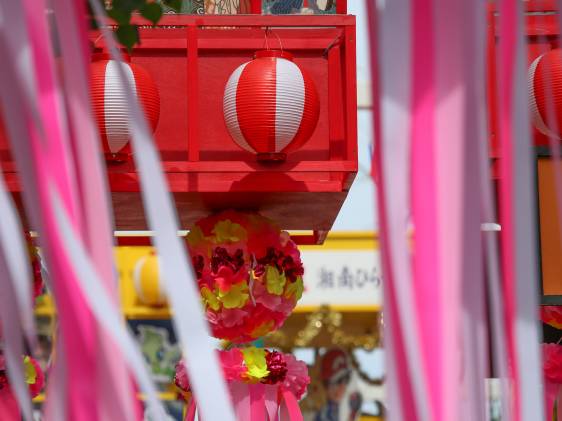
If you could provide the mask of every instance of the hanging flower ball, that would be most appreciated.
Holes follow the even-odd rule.
[[[223,106],[226,125],[234,141],[242,148],[258,155],[258,160],[285,160],[285,153],[298,149],[310,138],[316,127],[319,115],[319,99],[312,79],[302,68],[293,61],[293,56],[286,51],[266,50],[256,52],[254,60],[243,64],[234,71],[226,84]]]
[[[291,354],[284,354],[279,352],[251,346],[244,348],[235,348],[228,350],[218,351],[219,359],[225,379],[229,385],[240,383],[251,385],[260,383],[279,387],[283,391],[287,391],[294,395],[296,400],[300,400],[305,393],[309,383],[308,369],[305,363],[297,359]],[[174,379],[175,385],[183,392],[191,392],[191,388],[186,365],[182,359],[176,366],[176,373]]]
[[[530,66],[529,71],[529,94],[533,120],[535,126],[537,130],[546,135],[557,139],[561,139],[562,127],[562,49],[555,49],[541,55],[534,60]],[[550,112],[548,107],[552,107]]]
[[[94,111],[106,158],[112,161],[123,161],[127,160],[131,152],[129,144],[130,137],[129,128],[128,102],[124,91],[119,82],[118,69],[120,65],[132,89],[139,99],[144,111],[150,128],[155,131],[158,123],[160,112],[160,99],[158,89],[149,73],[141,66],[131,63],[126,55],[124,62],[109,59],[108,54],[96,54],[91,65],[91,92]]]
[[[141,258],[136,264],[133,274],[133,279],[136,293],[139,300],[142,304],[155,307],[165,305],[167,301],[165,292],[163,288],[159,267],[158,256],[151,254]]]
[[[280,327],[295,307],[303,292],[303,267],[298,249],[287,233],[280,231],[278,227],[266,218],[256,214],[247,214],[228,211],[198,221],[188,235],[187,239],[202,299],[214,336],[239,343],[252,341]]]
[[[255,347],[239,348],[218,352],[220,361],[225,379],[229,388],[236,419],[251,421],[263,421],[266,411],[269,415],[266,419],[276,419],[282,406],[290,407],[291,420],[302,419],[298,403],[305,393],[310,380],[307,367],[305,363],[296,359],[292,354],[286,354]],[[184,417],[184,421],[195,421],[197,396],[192,396],[187,367],[181,360],[176,366],[175,383],[187,404]],[[248,413],[248,403],[250,399],[253,410]]]

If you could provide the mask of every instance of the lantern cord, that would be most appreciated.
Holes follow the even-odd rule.
[[[274,32],[273,31],[270,27],[266,27],[264,33],[264,42],[265,48],[266,50],[270,50],[268,34],[273,34],[277,38],[281,52],[283,52],[283,45],[281,40],[278,34]]]

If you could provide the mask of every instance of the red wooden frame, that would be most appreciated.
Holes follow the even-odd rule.
[[[161,120],[154,136],[162,157],[162,165],[177,207],[181,229],[188,229],[196,220],[213,212],[228,208],[257,211],[277,222],[283,229],[313,231],[312,235],[295,238],[301,244],[322,243],[337,216],[357,172],[357,151],[355,35],[355,17],[347,15],[164,15],[156,28],[140,16],[132,20],[140,26],[141,45],[134,49],[130,59],[146,68],[152,75],[161,92]],[[315,80],[321,103],[321,113],[318,125],[311,139],[300,150],[288,155],[286,163],[274,164],[256,162],[255,156],[238,148],[227,133],[222,114],[222,93],[228,76],[239,64],[252,59],[254,51],[263,49],[266,28],[273,28],[275,35],[270,44],[274,44],[277,36],[282,42],[282,48],[293,53],[296,62],[308,71]],[[117,230],[146,230],[138,176],[134,162],[107,165]],[[19,202],[21,191],[5,140],[0,135],[0,156],[9,187]],[[103,42],[96,31],[90,36],[97,50],[103,49]],[[119,241],[147,242],[139,239],[126,240],[121,237]],[[347,3],[339,0],[339,8]]]

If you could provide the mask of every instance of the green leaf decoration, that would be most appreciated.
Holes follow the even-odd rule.
[[[157,24],[161,17],[163,13],[162,6],[157,3],[146,3],[140,10],[141,15],[152,22],[155,26]]]
[[[129,53],[131,52],[133,46],[139,42],[139,38],[138,27],[135,25],[131,25],[123,25],[118,27],[116,31],[116,35],[120,43],[128,49]]]
[[[113,8],[107,11],[108,16],[114,20],[118,25],[129,25],[131,17],[131,11],[129,11],[122,9]]]

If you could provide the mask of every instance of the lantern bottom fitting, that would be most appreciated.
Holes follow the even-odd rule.
[[[257,156],[257,161],[266,163],[267,162],[273,163],[278,162],[284,162],[286,159],[286,155],[287,154],[278,152],[279,153],[258,153]]]

